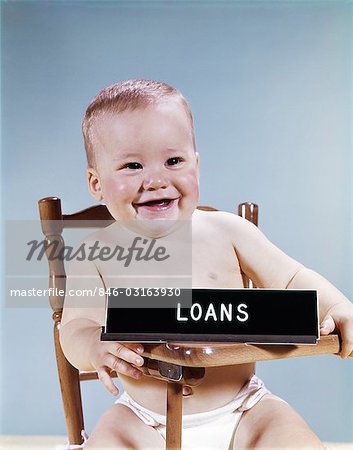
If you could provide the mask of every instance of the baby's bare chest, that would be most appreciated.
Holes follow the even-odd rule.
[[[116,243],[110,244],[112,256],[94,261],[107,287],[118,286],[141,286],[145,287],[154,286],[165,286],[190,287],[191,283],[195,287],[226,287],[242,288],[243,284],[238,258],[231,241],[224,233],[207,223],[197,222],[193,227],[177,236],[171,235],[161,239],[147,239],[137,238],[132,242]]]
[[[192,260],[192,278],[194,287],[235,287],[242,288],[243,284],[239,262],[236,254],[231,244],[224,239],[209,241],[205,241],[205,239],[197,239],[193,241]]]

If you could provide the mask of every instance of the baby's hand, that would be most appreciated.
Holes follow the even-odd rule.
[[[119,392],[110,375],[111,371],[116,371],[117,374],[123,374],[138,379],[143,375],[142,371],[133,366],[142,366],[144,363],[144,359],[139,355],[143,353],[144,349],[142,345],[137,343],[122,344],[115,342],[104,342],[98,341],[91,347],[90,357],[91,363],[97,372],[99,379],[110,393],[117,396]]]
[[[336,330],[340,334],[342,342],[340,356],[344,358],[348,357],[353,350],[353,304],[346,302],[337,304],[330,308],[328,312],[322,322],[320,326],[320,335],[327,335],[331,333]]]

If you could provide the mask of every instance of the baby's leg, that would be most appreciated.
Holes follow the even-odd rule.
[[[310,429],[303,419],[288,404],[277,397],[269,394],[264,396],[253,408],[245,412],[240,421],[234,437],[233,449],[241,450],[264,449],[311,449],[323,450],[324,447],[316,435]]]
[[[165,442],[157,430],[152,427],[145,424],[127,407],[120,404],[116,404],[111,407],[101,418],[93,430],[85,446],[85,449],[106,450],[110,448],[119,449],[165,449]]]

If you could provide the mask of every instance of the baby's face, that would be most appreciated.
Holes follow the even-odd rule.
[[[198,156],[195,152],[189,119],[183,107],[178,101],[174,99],[132,111],[127,111],[117,114],[109,114],[98,120],[93,131],[96,151],[96,170],[89,169],[89,183],[91,191],[96,200],[105,202],[110,212],[116,220],[131,221],[152,221],[165,219],[169,221],[185,220],[190,218],[197,205],[199,196],[198,171]]]

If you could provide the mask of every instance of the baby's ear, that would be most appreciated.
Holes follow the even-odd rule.
[[[88,168],[87,171],[87,178],[90,192],[93,198],[97,201],[102,201],[103,199],[102,191],[98,173],[92,168]]]

